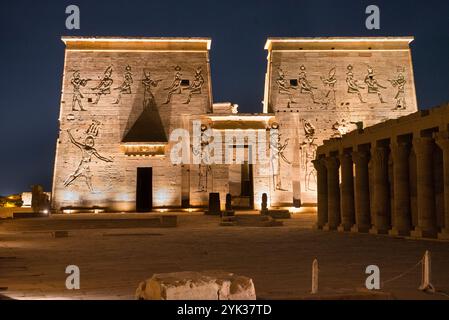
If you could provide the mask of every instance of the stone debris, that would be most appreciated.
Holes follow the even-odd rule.
[[[149,279],[140,283],[136,291],[136,299],[141,300],[256,300],[256,296],[255,287],[252,279],[227,272],[221,271],[207,271],[205,272],[184,272],[160,274],[155,274]]]

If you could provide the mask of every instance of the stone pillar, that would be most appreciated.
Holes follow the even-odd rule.
[[[417,177],[417,204],[418,224],[411,233],[412,236],[417,238],[426,237],[436,237],[437,233],[437,229],[435,207],[434,182],[433,175],[433,160],[434,142],[432,138],[426,137],[422,137],[413,139],[413,147],[416,155]]]
[[[328,189],[327,193],[328,199],[328,221],[324,229],[324,230],[328,231],[332,230],[336,230],[340,224],[340,199],[339,176],[339,162],[337,158],[332,156],[325,159],[325,164],[327,171],[327,185]]]
[[[390,198],[388,172],[388,159],[389,155],[387,147],[373,147],[371,152],[373,164],[373,181],[372,185],[373,189],[373,202],[374,217],[373,226],[370,231],[370,233],[377,234],[388,234],[391,219],[390,214],[391,209],[390,206]]]
[[[355,221],[354,194],[354,185],[353,164],[351,154],[344,153],[339,156],[341,168],[341,179],[342,179],[340,188],[341,210],[341,223],[339,227],[338,226],[338,231],[350,231],[354,225]]]
[[[403,142],[396,142],[391,144],[391,149],[393,161],[393,184],[394,192],[393,190],[394,198],[392,224],[392,230],[390,230],[390,235],[399,236],[405,236],[410,235],[411,225],[410,187],[409,176],[409,164],[410,144]]]
[[[312,161],[316,170],[317,174],[317,203],[318,207],[317,222],[315,226],[316,229],[323,229],[328,221],[328,193],[327,174],[327,170],[325,164],[325,159],[318,159],[313,161]]]
[[[371,227],[370,202],[369,175],[368,168],[369,156],[368,152],[359,151],[357,152],[352,152],[352,158],[355,165],[355,224],[351,231],[354,232],[368,232]]]
[[[438,238],[446,240],[449,240],[449,132],[441,132],[436,134],[436,142],[438,146],[442,149],[443,153],[443,163],[444,185],[444,227],[439,235],[438,233]]]

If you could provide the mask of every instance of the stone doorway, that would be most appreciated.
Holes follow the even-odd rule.
[[[153,173],[151,167],[144,168],[137,168],[136,199],[136,212],[151,212],[153,205],[153,193],[152,186],[153,182],[152,179]]]
[[[229,191],[232,196],[232,203],[234,208],[237,209],[250,210],[254,208],[254,189],[253,168],[253,164],[249,164],[246,160],[243,164],[233,164],[229,166]]]

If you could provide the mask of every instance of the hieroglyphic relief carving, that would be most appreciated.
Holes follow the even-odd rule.
[[[206,125],[201,125],[201,137],[199,146],[192,145],[192,152],[195,156],[200,157],[201,161],[198,165],[198,187],[197,192],[208,192],[208,180],[209,174],[212,169],[210,163],[212,162],[210,156],[209,152],[207,152],[206,148],[210,142],[210,137],[208,133],[208,129]]]
[[[310,95],[311,98],[314,104],[319,104],[319,102],[315,100],[315,96],[313,90],[317,90],[317,87],[313,87],[307,78],[306,66],[302,65],[301,64],[300,71],[300,72],[298,76],[298,82],[300,89],[300,93]]]
[[[80,87],[85,87],[90,80],[91,82],[91,79],[85,79],[81,78],[80,72],[79,70],[75,70],[72,77],[71,82],[71,83],[73,87],[72,110],[73,111],[78,111],[76,108],[77,103],[80,108],[80,111],[86,111],[83,106],[82,104],[82,100],[84,97],[80,89]]]
[[[174,94],[181,94],[182,75],[181,71],[181,67],[177,66],[176,65],[175,70],[174,78],[170,87],[164,88],[164,90],[168,90],[168,94],[166,102],[163,104],[167,104],[171,102],[171,99]]]
[[[123,95],[128,95],[132,93],[131,85],[133,84],[133,80],[131,70],[131,66],[127,65],[125,68],[124,78],[123,83],[118,87],[113,89],[119,91],[117,99],[114,103],[115,104],[119,104]]]
[[[300,147],[301,153],[301,166],[304,171],[305,187],[306,191],[316,191],[314,187],[316,184],[316,170],[312,162],[316,157],[316,153],[318,146],[315,142],[317,138],[315,137],[316,129],[308,120],[302,119],[303,126],[305,135],[305,140],[301,143]]]
[[[278,86],[278,93],[282,95],[288,95],[288,99],[289,99],[288,103],[288,107],[292,104],[296,104],[296,103],[293,99],[293,94],[291,90],[296,90],[296,88],[291,86],[285,78],[285,75],[282,69],[278,67],[278,77],[276,80],[276,82]]]
[[[111,87],[113,83],[112,74],[113,71],[112,66],[108,66],[104,72],[103,76],[100,80],[99,84],[96,87],[92,88],[96,96],[96,100],[92,103],[97,105],[102,95],[107,95],[111,94]]]
[[[202,74],[202,68],[198,67],[195,73],[194,79],[192,83],[189,87],[184,90],[189,90],[189,95],[187,101],[183,104],[189,104],[193,95],[196,94],[201,94],[203,85],[204,85],[205,81]]]
[[[150,71],[146,70],[144,70],[144,79],[142,79],[142,83],[144,87],[144,96],[143,105],[144,109],[147,108],[151,109],[155,108],[156,104],[155,98],[152,92],[152,87],[157,87],[159,83],[159,82],[163,81],[161,79],[157,80],[152,80]]]
[[[90,164],[92,160],[92,155],[102,161],[109,162],[113,162],[113,159],[104,157],[99,154],[95,147],[95,139],[99,133],[100,122],[94,120],[86,132],[86,137],[83,143],[76,140],[73,136],[70,129],[67,132],[71,143],[73,144],[81,150],[81,160],[76,169],[63,183],[64,187],[68,187],[76,180],[80,177],[84,178],[90,192],[93,192],[92,183],[92,174],[90,168]]]
[[[375,77],[376,77],[374,70],[372,67],[368,66],[368,73],[366,76],[364,81],[367,86],[368,90],[368,94],[377,94],[379,99],[381,103],[386,103],[383,99],[380,89],[386,89],[386,87],[381,85],[377,80]]]
[[[277,124],[275,124],[271,127],[275,129],[270,132],[270,148],[271,150],[270,159],[272,170],[272,172],[274,191],[289,191],[282,188],[281,163],[284,162],[290,166],[291,163],[284,154],[289,142],[289,138],[285,139],[283,143],[282,142],[281,134],[279,133]]]
[[[359,98],[361,103],[366,103],[363,99],[361,94],[360,89],[365,89],[365,87],[357,83],[359,81],[354,78],[353,67],[352,65],[348,65],[347,68],[346,78],[346,82],[348,87],[348,91],[347,92],[351,94],[357,94],[358,98]]]
[[[398,73],[395,79],[393,79],[387,80],[394,86],[392,87],[397,87],[397,92],[395,96],[396,104],[395,108],[392,110],[403,110],[407,109],[407,105],[405,95],[405,86],[407,82],[403,73],[405,72],[405,68],[401,67],[397,67],[397,71]]]
[[[337,82],[336,73],[336,67],[332,67],[327,77],[321,77],[323,84],[327,91],[325,95],[325,100],[324,98],[323,103],[327,108],[329,104],[333,104],[333,109],[336,109],[336,91],[335,86]]]

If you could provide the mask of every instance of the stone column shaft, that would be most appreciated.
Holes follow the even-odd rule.
[[[442,132],[437,134],[436,141],[437,145],[442,149],[443,153],[443,164],[444,186],[444,227],[441,232],[437,235],[441,239],[449,240],[449,132]]]
[[[434,143],[432,138],[424,137],[422,138],[415,138],[413,141],[413,146],[416,155],[417,175],[417,201],[418,223],[411,235],[415,237],[435,237],[437,232],[435,208],[434,180],[433,177],[433,159]]]
[[[355,164],[355,220],[356,224],[351,231],[356,232],[368,232],[371,226],[370,203],[369,174],[368,170],[369,154],[368,152],[363,152],[359,151],[352,153],[352,158]]]
[[[329,157],[325,159],[325,163],[327,171],[328,203],[328,222],[324,229],[327,230],[336,230],[340,223],[340,199],[339,176],[339,160],[335,157]]]
[[[411,224],[410,190],[409,171],[409,164],[410,144],[401,142],[399,143],[395,142],[391,146],[393,161],[393,175],[394,183],[393,181],[394,191],[393,216],[392,223],[393,227],[389,234],[393,235],[398,235],[405,236],[410,234]]]
[[[374,211],[374,220],[373,227],[370,231],[371,233],[380,234],[387,234],[390,228],[390,223],[391,219],[390,214],[391,209],[390,206],[390,198],[388,172],[388,161],[389,153],[387,147],[374,147],[372,151],[373,170],[374,170],[373,179],[374,205],[373,209]]]
[[[343,153],[339,156],[341,168],[341,179],[342,179],[340,188],[341,210],[341,223],[338,229],[340,231],[350,231],[353,226],[355,222],[354,194],[354,186],[353,165],[352,158],[350,154]]]
[[[313,161],[313,163],[317,173],[317,188],[318,192],[317,197],[318,212],[317,217],[317,223],[314,228],[320,229],[324,228],[328,221],[328,199],[327,170],[325,164],[325,159],[318,159]]]

